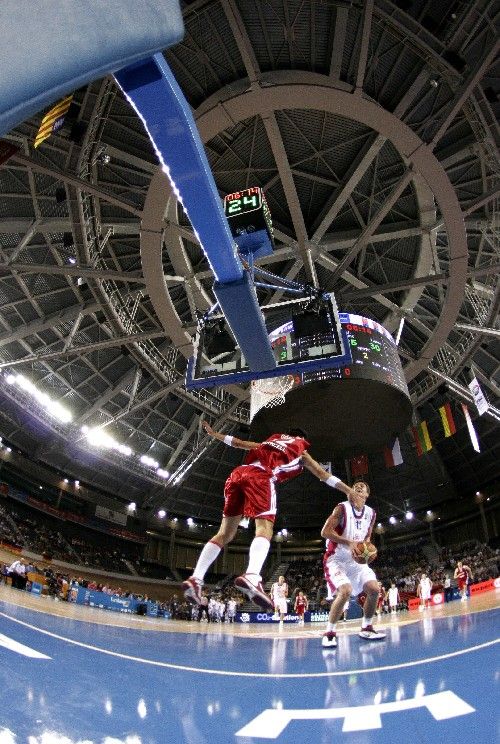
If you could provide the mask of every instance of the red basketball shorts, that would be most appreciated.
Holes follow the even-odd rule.
[[[462,580],[458,579],[457,582],[458,588],[461,593],[466,587],[467,585],[467,580]]]
[[[265,471],[257,467],[249,465],[250,466],[240,466],[234,469],[226,481],[224,489],[224,496],[225,502],[223,512],[224,517],[237,516],[241,515],[251,518],[261,518],[274,522],[277,508],[277,503],[274,479]]]

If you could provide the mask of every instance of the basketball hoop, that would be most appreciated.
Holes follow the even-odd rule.
[[[293,386],[295,381],[293,375],[287,375],[279,377],[259,379],[251,381],[250,422],[262,407],[272,408],[281,405],[285,402],[285,395]]]

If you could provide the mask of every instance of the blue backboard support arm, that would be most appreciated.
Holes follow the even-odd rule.
[[[162,54],[157,54],[148,59],[115,73],[115,77],[123,92],[142,120],[162,165],[191,222],[215,276],[214,292],[226,319],[252,371],[268,370],[277,367],[258,301],[254,285],[239,258],[222,207],[221,202],[197,128],[189,106]]]
[[[132,3],[125,3],[121,0],[107,0],[103,2],[89,2],[33,0],[22,2],[18,0],[3,0],[0,4],[0,136],[51,104],[80,87],[179,42],[185,33],[179,0],[163,0],[157,3],[150,0],[136,0]]]

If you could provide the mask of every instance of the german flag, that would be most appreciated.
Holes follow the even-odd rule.
[[[426,453],[432,449],[432,443],[429,436],[427,425],[426,421],[422,421],[417,427],[412,427],[412,431],[416,446],[418,457]]]
[[[54,132],[61,128],[64,122],[65,117],[71,104],[73,97],[73,93],[60,101],[44,116],[34,141],[34,147],[36,148]]]
[[[454,435],[456,432],[456,426],[453,417],[449,401],[442,406],[438,409],[440,414],[443,426],[445,438]]]

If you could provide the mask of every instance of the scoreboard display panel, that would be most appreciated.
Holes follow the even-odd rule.
[[[353,361],[348,365],[333,369],[315,372],[305,372],[301,380],[305,384],[329,379],[362,378],[383,382],[396,387],[409,398],[409,394],[400,359],[394,339],[384,326],[370,319],[357,315],[346,313],[339,313],[340,324],[346,332]]]
[[[221,320],[220,316],[213,316],[206,327],[201,328],[195,339],[194,348],[194,356],[189,361],[186,380],[187,389],[246,382],[254,379],[280,376],[288,374],[299,375],[315,372],[350,363],[352,359],[346,333],[342,331],[335,300],[333,293],[323,296],[321,312],[304,314],[314,316],[308,320],[311,331],[305,334],[295,332],[293,318],[297,314],[302,315],[309,300],[303,298],[286,303],[280,303],[261,308],[277,364],[276,369],[255,373],[250,370],[245,360],[236,344],[232,351],[224,351],[216,356],[209,357],[207,351],[216,346],[213,341],[213,334],[219,332],[218,324]],[[315,316],[317,316],[316,331],[314,331]],[[290,318],[283,324],[283,317]],[[272,330],[280,323],[279,330]]]

